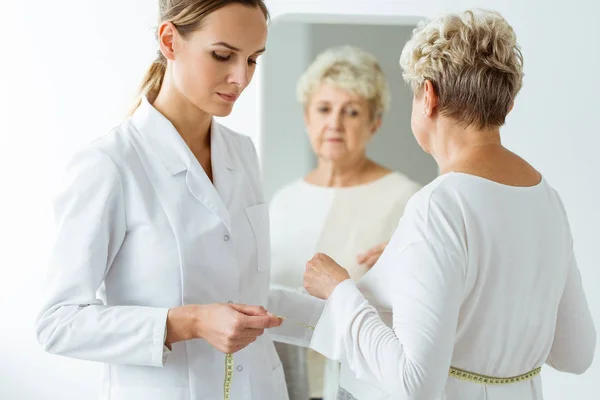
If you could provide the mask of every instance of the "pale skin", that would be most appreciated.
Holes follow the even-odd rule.
[[[439,99],[430,80],[425,82],[413,97],[413,108],[411,122],[413,133],[417,141],[424,151],[432,155],[439,167],[441,173],[458,172],[477,176],[509,186],[526,187],[537,185],[541,180],[541,174],[522,158],[505,148],[501,143],[499,127],[480,129],[473,126],[465,127],[460,122],[440,114],[437,109]],[[311,295],[327,300],[338,284],[349,278],[347,271],[325,254],[317,254],[305,265],[304,286]]]
[[[366,151],[367,144],[380,127],[382,122],[381,117],[372,115],[369,103],[365,98],[353,94],[340,88],[327,84],[323,84],[315,90],[305,108],[304,118],[312,148],[318,159],[317,167],[305,177],[306,181],[317,186],[336,187],[346,187],[368,183],[378,179],[392,172],[367,158]],[[357,256],[357,262],[369,269],[375,264],[387,244],[387,242],[380,244]]]
[[[249,84],[255,71],[257,58],[265,51],[267,28],[265,17],[260,9],[236,4],[231,4],[214,12],[205,18],[200,29],[185,37],[180,34],[172,23],[163,21],[158,30],[160,50],[167,60],[167,67],[162,87],[153,103],[154,107],[170,120],[212,181],[210,129],[212,116],[227,116],[231,111],[236,99]],[[266,329],[280,326],[282,321],[259,306],[236,304],[204,304],[200,305],[188,305],[172,308],[168,311],[166,345],[197,338],[203,339],[224,353],[234,353],[254,342]]]

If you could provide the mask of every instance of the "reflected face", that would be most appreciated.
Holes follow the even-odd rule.
[[[305,111],[305,121],[311,146],[318,158],[330,161],[346,161],[351,159],[364,157],[366,153],[366,146],[380,125],[381,118],[371,119],[369,102],[365,98],[355,95],[344,90],[328,84],[322,84],[314,93]]]
[[[205,18],[200,28],[185,38],[179,37],[173,41],[174,59],[172,63],[172,75],[173,81],[179,92],[199,108],[211,115],[225,116],[231,113],[234,104],[238,97],[249,84],[255,72],[258,56],[263,53],[267,36],[267,26],[265,16],[258,7],[249,7],[239,4],[231,4],[216,11]]]

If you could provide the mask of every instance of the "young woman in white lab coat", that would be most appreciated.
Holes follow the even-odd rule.
[[[51,262],[51,272],[44,306],[36,325],[37,338],[46,351],[64,356],[106,363],[101,399],[119,400],[282,399],[288,398],[281,366],[270,337],[278,334],[289,342],[307,346],[311,331],[300,324],[314,325],[324,304],[313,297],[269,290],[269,230],[268,209],[263,197],[256,154],[251,140],[217,124],[212,117],[228,115],[238,97],[251,81],[258,57],[265,49],[268,12],[262,0],[160,0],[160,25],[157,32],[160,50],[144,81],[141,100],[132,117],[76,154],[69,165],[64,185],[56,199],[55,208],[58,230]],[[274,314],[294,317],[297,323],[282,322]],[[265,334],[265,329],[277,327],[274,331]]]

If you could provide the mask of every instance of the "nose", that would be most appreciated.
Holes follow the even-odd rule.
[[[228,83],[232,83],[239,87],[241,91],[250,83],[251,77],[251,73],[249,67],[247,63],[241,63],[238,65],[236,65],[229,76]]]
[[[337,110],[332,110],[334,111],[329,114],[327,122],[329,127],[329,128],[337,132],[341,131],[342,129],[342,112],[341,112]]]

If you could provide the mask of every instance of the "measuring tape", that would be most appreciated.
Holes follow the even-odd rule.
[[[233,379],[234,369],[234,363],[233,354],[226,354],[225,359],[225,371],[224,394],[224,399],[229,400],[230,396],[231,384]]]
[[[450,376],[457,379],[468,381],[473,383],[489,385],[502,385],[514,383],[532,379],[540,374],[542,368],[539,367],[527,373],[513,377],[503,378],[487,376],[452,367],[450,367],[449,377]]]
[[[234,359],[233,354],[225,354],[225,369],[224,392],[224,400],[230,400],[230,395],[234,372]],[[315,330],[315,327],[304,324],[294,321],[290,320],[286,317],[278,317],[278,318],[292,322],[298,325],[306,328],[311,330]]]

